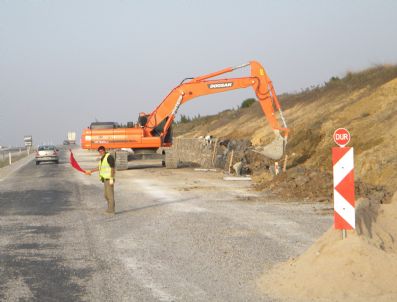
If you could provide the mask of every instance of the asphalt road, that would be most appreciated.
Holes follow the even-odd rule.
[[[96,175],[86,176],[72,169],[67,161],[68,152],[62,151],[60,164],[42,164],[38,166],[32,161],[0,181],[0,301],[274,301],[258,290],[256,283],[258,278],[273,265],[301,253],[332,224],[329,205],[289,203],[271,200],[265,194],[251,190],[249,182],[239,181],[224,181],[220,173],[196,172],[192,169],[167,170],[159,165],[146,166],[134,163],[129,170],[118,173],[116,184],[116,216],[108,216],[104,213],[105,207],[101,184]],[[95,156],[75,149],[75,156],[84,168],[95,167]]]

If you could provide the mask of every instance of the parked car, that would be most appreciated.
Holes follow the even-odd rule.
[[[59,163],[59,153],[58,155],[59,150],[53,145],[42,145],[38,147],[35,158],[36,160],[36,165],[38,165],[42,162],[52,162]]]

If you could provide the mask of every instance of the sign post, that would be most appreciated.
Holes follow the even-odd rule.
[[[335,229],[342,229],[342,238],[346,238],[346,230],[355,229],[355,203],[354,180],[354,155],[352,147],[345,147],[350,141],[351,137],[349,131],[344,128],[340,128],[334,131],[333,137],[335,142],[340,147],[333,147],[332,150],[333,174],[334,194],[334,223]]]

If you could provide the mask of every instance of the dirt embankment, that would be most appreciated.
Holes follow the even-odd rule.
[[[291,131],[287,147],[287,172],[276,176],[269,170],[270,164],[262,158],[246,153],[247,163],[259,190],[270,190],[285,199],[303,199],[317,201],[332,201],[332,172],[331,149],[336,146],[332,137],[334,130],[341,127],[347,128],[351,134],[350,146],[354,147],[356,190],[357,197],[371,197],[386,203],[397,188],[397,125],[396,121],[397,111],[397,66],[379,66],[357,73],[349,73],[342,79],[334,77],[324,85],[293,94],[281,95],[280,99],[288,125]],[[225,111],[217,115],[199,118],[189,123],[179,124],[175,127],[175,134],[185,137],[196,137],[209,134],[219,138],[239,140],[250,139],[253,146],[265,145],[271,141],[273,137],[271,129],[264,118],[258,103],[254,103],[251,107]]]

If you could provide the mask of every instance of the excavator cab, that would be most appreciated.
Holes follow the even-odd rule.
[[[142,112],[139,114],[138,121],[138,125],[142,128],[144,128],[146,126],[149,116],[150,115]]]

